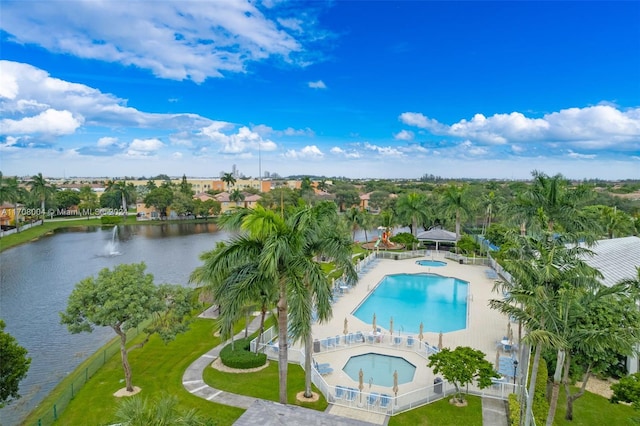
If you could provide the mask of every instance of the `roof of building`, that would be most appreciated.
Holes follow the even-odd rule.
[[[439,227],[436,227],[417,234],[418,240],[439,241],[455,242],[457,240],[455,232],[448,231]]]
[[[628,237],[600,240],[593,246],[587,248],[595,254],[585,260],[589,265],[599,270],[603,276],[602,282],[608,286],[613,285],[624,279],[632,279],[638,276],[637,268],[640,268],[640,238],[635,236]]]
[[[313,426],[329,425],[334,426],[372,426],[372,423],[335,415],[331,414],[293,405],[284,405],[270,401],[260,400],[256,400],[233,425],[240,426],[300,425]]]

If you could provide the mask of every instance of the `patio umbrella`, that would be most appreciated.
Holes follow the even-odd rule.
[[[360,403],[362,403],[362,392],[364,388],[364,384],[363,379],[364,374],[362,368],[360,368],[359,373],[359,381],[360,399]]]
[[[393,374],[393,389],[392,389],[394,393],[396,398],[397,398],[398,388],[398,373],[396,369]]]
[[[391,317],[390,320],[390,335],[393,336],[393,317]]]
[[[441,331],[439,334],[438,349],[440,349],[440,351],[443,347],[443,334]]]
[[[509,323],[508,338],[509,342],[512,343],[513,341],[513,331]]]
[[[348,333],[348,321],[346,317],[345,316],[344,323],[344,327],[343,332],[345,336],[345,345],[347,342],[347,337],[346,337]]]
[[[508,340],[511,340],[512,335],[511,322],[509,321],[508,323],[507,332],[506,336]]]
[[[424,329],[423,321],[422,323],[421,321],[419,328],[419,333],[418,337],[421,343],[424,337],[423,333]]]
[[[495,367],[496,371],[498,371],[500,366],[500,350],[498,347],[496,354]]]
[[[376,321],[376,315],[374,312],[373,316],[373,320],[372,325],[374,335],[375,334],[377,330]]]

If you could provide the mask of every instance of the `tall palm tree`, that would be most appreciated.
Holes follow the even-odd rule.
[[[525,234],[527,226],[532,227],[534,231],[561,232],[567,235],[572,235],[572,241],[584,240],[591,243],[597,235],[598,226],[596,222],[585,214],[582,207],[594,194],[593,189],[585,185],[571,186],[570,182],[560,174],[549,176],[542,172],[534,170],[532,174],[533,182],[525,191],[517,194],[515,203],[511,204],[511,217],[520,221],[521,233]]]
[[[127,214],[127,203],[134,202],[137,194],[135,186],[131,183],[128,184],[124,181],[108,181],[106,191],[115,193],[121,200],[121,206],[123,211],[123,215],[126,220]]]
[[[362,212],[358,207],[352,207],[346,211],[343,217],[345,218],[349,225],[352,231],[352,240],[355,240],[356,231],[360,228]]]
[[[221,179],[223,182],[227,184],[227,190],[231,190],[230,189],[236,182],[236,180],[232,173],[224,173]]]
[[[460,240],[461,232],[461,223],[463,216],[469,215],[472,209],[471,201],[468,197],[468,190],[467,186],[447,185],[441,195],[441,205],[445,213],[451,215],[455,215],[455,226],[456,238]]]
[[[318,321],[322,323],[330,319],[331,313],[330,296],[327,298],[327,290],[331,291],[329,283],[319,264],[312,260],[321,257],[332,259],[337,269],[342,271],[347,280],[351,282],[357,280],[357,275],[353,266],[352,259],[351,241],[348,231],[335,225],[339,220],[336,203],[324,202],[313,208],[303,208],[296,213],[293,219],[299,223],[295,226],[304,233],[304,240],[303,259],[306,264],[302,270],[307,274],[302,277],[302,281],[306,288],[306,292],[292,292],[290,299],[290,334],[296,340],[302,340],[305,347],[305,397],[312,397],[311,379],[312,365],[312,311],[317,311]]]
[[[46,199],[50,196],[55,193],[55,187],[49,184],[46,180],[42,175],[42,173],[38,173],[38,174],[31,177],[31,181],[27,184],[30,188],[30,192],[34,197],[40,201],[41,207],[41,212],[43,223],[45,216],[45,205]]]
[[[401,220],[409,222],[411,227],[412,235],[417,238],[418,228],[428,222],[427,198],[425,194],[416,192],[409,192],[409,193],[401,195],[398,199],[396,206],[396,212]]]
[[[245,195],[240,191],[241,190],[237,188],[230,192],[229,196],[229,200],[235,202],[237,207],[238,206],[240,202],[244,201],[245,197]]]
[[[309,249],[311,244],[318,245],[330,241],[320,232],[323,227],[313,224],[317,219],[317,209],[327,209],[322,206],[307,208],[295,212],[286,218],[259,205],[252,209],[240,209],[221,218],[220,225],[223,229],[241,232],[225,248],[205,261],[200,278],[214,287],[248,286],[251,281],[264,285],[269,285],[270,292],[277,295],[277,314],[279,353],[279,402],[287,404],[287,378],[289,311],[289,301],[294,300],[292,315],[294,326],[299,328],[298,336],[303,336],[305,325],[297,322],[307,318],[310,327],[312,306],[308,301],[315,300],[320,320],[329,318],[330,312],[330,290],[328,280],[317,262],[313,260],[312,254],[319,251]],[[240,300],[231,300],[220,291],[219,295],[226,305],[221,308],[221,332],[226,336],[231,334],[233,323],[241,313]]]
[[[0,203],[5,202],[9,202],[13,204],[14,208],[14,219],[16,232],[19,232],[19,219],[18,204],[25,196],[24,190],[20,188],[16,177],[8,178],[3,177],[2,172],[0,172]]]

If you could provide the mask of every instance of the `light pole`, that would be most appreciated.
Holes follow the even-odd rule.
[[[516,360],[513,361],[514,373],[513,382],[515,388],[517,373],[517,371],[518,361]]]

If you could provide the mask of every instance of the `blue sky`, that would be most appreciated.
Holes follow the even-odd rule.
[[[446,177],[527,178],[534,169],[575,178],[627,179],[640,177],[640,2],[579,2],[283,1],[279,0],[243,1],[7,1],[0,5],[0,169],[5,175],[86,176],[148,176],[161,173],[213,178],[234,165],[247,176],[257,176],[260,169],[285,176],[307,174],[361,178],[418,178],[426,173]]]

